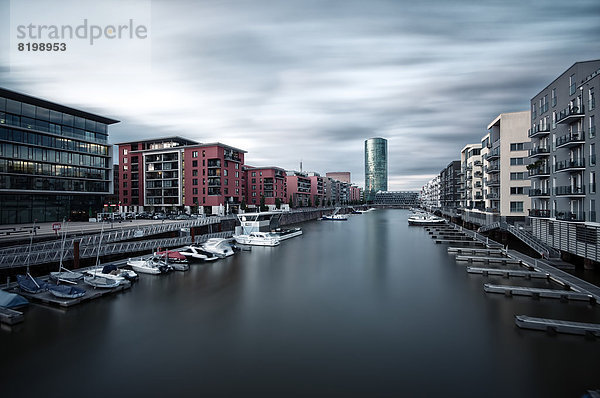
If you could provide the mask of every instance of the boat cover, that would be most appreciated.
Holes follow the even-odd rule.
[[[28,300],[18,294],[10,293],[0,290],[0,307],[13,308],[19,307],[28,304]]]
[[[52,293],[58,297],[69,298],[77,298],[82,296],[85,294],[85,290],[74,286],[56,285],[52,284],[48,284],[48,288]]]
[[[22,290],[28,293],[36,294],[45,291],[47,288],[47,283],[39,279],[31,277],[30,275],[17,275],[17,282],[21,290]]]
[[[117,270],[118,268],[117,266],[113,264],[108,264],[110,265],[105,265],[102,270],[102,273],[105,274],[109,274],[112,272]]]

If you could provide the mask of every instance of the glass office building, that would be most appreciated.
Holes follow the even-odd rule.
[[[15,92],[0,88],[0,224],[59,221],[65,218],[72,220],[84,220],[102,209],[104,196],[113,193],[112,145],[108,144],[108,126],[118,121]]]
[[[365,201],[373,201],[375,198],[375,193],[379,191],[387,191],[388,184],[387,183],[387,140],[383,138],[371,138],[365,141]]]

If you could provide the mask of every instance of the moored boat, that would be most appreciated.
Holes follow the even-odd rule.
[[[233,255],[234,251],[230,244],[228,240],[223,238],[210,238],[205,242],[200,245],[202,249],[217,256],[222,258]]]
[[[204,261],[214,261],[219,258],[213,253],[209,252],[205,250],[199,245],[191,244],[193,245],[186,246],[178,253],[180,253],[187,258],[195,260]]]
[[[84,283],[85,283],[95,288],[99,288],[110,289],[118,286],[124,279],[124,277],[122,281],[115,279],[108,278],[103,276],[90,275],[84,277]]]
[[[260,246],[275,246],[280,244],[280,238],[269,233],[263,232],[252,232],[249,234],[234,235],[233,237],[238,244]]]
[[[321,220],[339,221],[343,221],[348,220],[348,217],[344,215],[340,214],[334,214],[330,215],[326,215],[322,216]]]
[[[154,275],[167,273],[173,269],[158,258],[154,257],[143,259],[145,258],[134,259],[128,259],[127,263],[135,272],[149,274],[154,274]]]
[[[408,218],[408,224],[411,225],[423,226],[424,225],[439,225],[447,223],[445,219],[437,216],[427,215],[416,214],[412,215]]]
[[[59,298],[63,298],[72,299],[79,298],[85,295],[86,291],[85,290],[75,286],[69,286],[53,284],[48,284],[48,289],[52,295]]]
[[[47,282],[43,281],[40,279],[32,277],[29,273],[25,275],[17,275],[17,282],[20,289],[26,293],[35,294],[43,292],[47,290]]]
[[[297,228],[285,229],[278,228],[271,231],[270,234],[274,236],[279,237],[280,240],[284,240],[292,238],[303,234],[303,233],[301,228]]]
[[[0,307],[3,307],[7,308],[12,309],[24,306],[28,304],[29,302],[27,299],[17,294],[13,293],[6,292],[0,289]]]

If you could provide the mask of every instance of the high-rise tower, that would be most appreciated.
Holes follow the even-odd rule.
[[[373,201],[377,191],[387,191],[387,140],[383,138],[371,138],[365,141],[365,199],[368,201]]]

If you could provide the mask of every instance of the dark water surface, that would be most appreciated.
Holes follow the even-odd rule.
[[[487,397],[578,397],[589,388],[600,388],[600,342],[580,337],[519,330],[514,324],[515,313],[600,323],[600,309],[584,304],[485,294],[481,285],[487,281],[528,286],[551,286],[543,282],[468,275],[442,245],[436,245],[421,227],[407,227],[407,211],[381,210],[351,217],[348,222],[304,222],[304,236],[285,241],[277,248],[257,248],[208,265],[195,264],[188,273],[174,273],[164,277],[143,275],[130,291],[64,311],[31,305],[20,328],[0,332],[1,397],[82,395],[87,396],[298,396],[431,397],[436,396]]]

